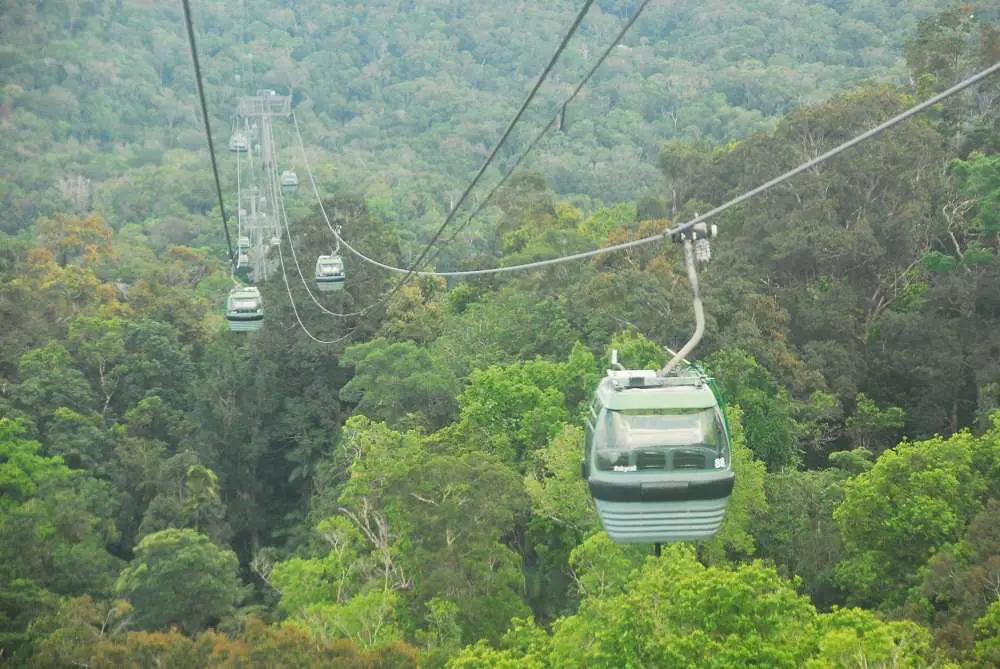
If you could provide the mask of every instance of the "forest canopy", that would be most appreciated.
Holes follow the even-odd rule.
[[[0,661],[15,667],[572,667],[581,666],[994,667],[1000,665],[1000,531],[1000,75],[714,218],[721,231],[699,276],[709,322],[696,354],[726,397],[736,483],[722,527],[711,540],[663,547],[615,544],[606,536],[580,472],[584,415],[613,351],[630,368],[662,366],[693,332],[694,313],[680,246],[663,243],[532,270],[459,280],[416,276],[386,298],[398,278],[342,249],[347,279],[342,292],[307,292],[316,256],[334,247],[328,215],[352,246],[381,261],[407,268],[419,255],[530,89],[580,4],[561,0],[505,6],[472,0],[192,3],[226,209],[236,212],[237,173],[228,144],[238,97],[265,88],[290,96],[310,166],[301,156],[294,124],[275,121],[276,163],[299,173],[299,190],[284,195],[289,227],[279,242],[285,270],[259,283],[266,314],[259,332],[231,333],[222,314],[231,276],[180,3],[78,0],[5,5],[0,13],[0,190],[5,206],[0,221]],[[1000,61],[1000,10],[941,1],[696,2],[652,3],[563,118],[467,228],[433,259],[439,269],[510,265],[635,240],[707,211]],[[634,0],[599,0],[455,225],[477,206],[637,8]]]

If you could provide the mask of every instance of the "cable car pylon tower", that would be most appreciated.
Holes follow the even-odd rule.
[[[238,118],[247,130],[247,152],[250,156],[251,168],[248,172],[248,187],[238,186],[240,238],[240,256],[244,256],[249,267],[251,283],[260,284],[277,270],[277,263],[268,257],[269,250],[280,243],[281,233],[280,213],[278,209],[278,195],[270,175],[276,163],[272,129],[272,117],[289,117],[291,113],[291,96],[278,95],[275,91],[259,89],[256,95],[240,97],[238,108]],[[255,166],[253,155],[258,154]]]

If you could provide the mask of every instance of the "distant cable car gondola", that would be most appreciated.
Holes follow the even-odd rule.
[[[286,170],[282,172],[280,179],[280,186],[282,191],[287,192],[293,192],[297,190],[299,182],[296,172],[292,170]]]
[[[238,255],[237,266],[238,268],[246,266],[249,262],[248,254],[250,245],[250,239],[246,236],[240,236],[238,239]]]
[[[693,295],[696,324],[695,334],[662,370],[626,370],[617,363],[617,353],[613,354],[613,367],[595,390],[586,424],[586,436],[582,471],[606,532],[617,543],[655,543],[658,553],[660,543],[709,538],[719,531],[735,481],[730,449],[730,437],[722,399],[712,379],[684,359],[700,340],[704,330],[704,315],[691,243],[694,238],[698,260],[709,260],[708,238],[716,232],[701,223],[681,239]]]
[[[230,137],[229,144],[229,151],[236,153],[246,153],[249,147],[249,142],[247,136],[240,132],[236,132]]]
[[[342,258],[338,254],[318,256],[315,272],[315,279],[318,289],[325,292],[342,290],[346,281],[346,277]]]
[[[260,329],[264,316],[262,297],[257,287],[252,286],[248,287],[240,287],[232,289],[227,299],[226,318],[232,331],[237,332],[255,331]]]

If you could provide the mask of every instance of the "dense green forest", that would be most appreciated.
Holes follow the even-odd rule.
[[[5,1],[0,12],[0,191],[5,206],[0,217],[0,663],[15,667],[719,667],[1000,667],[1000,98],[1000,75],[714,219],[722,231],[700,280],[709,322],[698,353],[728,398],[737,483],[721,532],[708,542],[668,545],[657,559],[647,545],[616,546],[604,535],[580,473],[582,416],[614,348],[628,366],[661,365],[690,335],[694,319],[680,248],[664,243],[537,270],[453,282],[419,277],[364,315],[336,319],[314,308],[296,273],[287,274],[298,315],[323,346],[303,334],[279,276],[262,284],[267,320],[258,333],[229,333],[221,309],[231,281],[180,4],[125,0]],[[654,2],[552,133],[473,224],[435,260],[440,268],[494,266],[586,250],[651,234],[748,190],[1000,60],[1000,9],[929,0],[711,1]],[[560,0],[503,4],[469,0],[374,0],[362,3],[192,2],[225,196],[235,202],[235,170],[225,148],[237,96],[265,87],[291,93],[325,205],[353,246],[396,266],[411,263],[510,120],[581,4]],[[473,199],[483,197],[636,9],[634,0],[598,1]],[[320,298],[332,311],[362,311],[398,278],[347,255],[347,290]],[[288,197],[293,249],[309,261],[332,240],[310,190]],[[303,173],[289,125],[277,124],[281,163]]]

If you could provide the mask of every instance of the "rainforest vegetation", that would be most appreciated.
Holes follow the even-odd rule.
[[[266,323],[257,333],[231,334],[221,314],[232,282],[180,3],[131,0],[4,0],[0,12],[0,520],[0,664],[16,667],[421,667],[458,669],[580,667],[1000,667],[1000,83],[999,75],[719,216],[712,261],[700,273],[709,326],[697,353],[728,399],[737,482],[722,531],[708,542],[666,546],[658,559],[647,545],[615,546],[602,531],[580,474],[582,418],[613,347],[629,367],[660,364],[691,335],[694,319],[680,248],[665,242],[536,270],[457,281],[418,277],[365,314],[336,319],[314,308],[296,272],[263,283]],[[717,206],[1000,60],[1000,9],[933,0],[655,0],[566,115],[481,214],[433,260],[438,269],[507,265],[595,248],[651,234]],[[324,205],[354,247],[395,266],[412,263],[500,135],[581,6],[567,0],[195,1],[192,5],[227,209],[235,206],[235,167],[225,148],[237,98],[263,87],[290,93]],[[495,184],[639,5],[634,0],[599,0],[483,182]],[[292,246],[306,266],[334,243],[300,161],[294,130],[276,123],[281,163],[298,170],[304,186],[288,198]],[[332,311],[359,312],[380,299],[399,278],[346,254],[347,288],[320,299]]]

